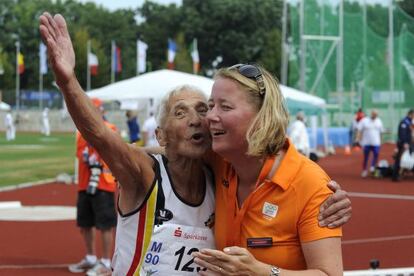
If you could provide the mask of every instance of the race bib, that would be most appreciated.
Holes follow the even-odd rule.
[[[154,232],[140,271],[140,276],[149,275],[197,275],[198,271],[206,270],[193,262],[192,253],[198,251],[202,248],[215,248],[214,236],[212,230],[208,228],[185,226],[174,224],[164,224],[159,226],[155,226]]]

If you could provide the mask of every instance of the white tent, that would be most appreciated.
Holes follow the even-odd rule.
[[[139,100],[148,99],[153,99],[158,100],[174,88],[181,85],[188,84],[193,85],[199,88],[209,97],[213,84],[212,79],[196,75],[172,70],[158,70],[125,80],[114,83],[88,92],[88,96],[98,98],[104,101],[120,101],[122,106],[134,106]],[[287,101],[290,112],[293,114],[300,109],[304,110],[307,114],[317,114],[324,111],[326,103],[324,99],[308,94],[286,86],[281,86],[282,92]]]
[[[4,102],[0,102],[0,110],[5,110],[7,111],[11,109],[10,105],[8,105],[8,104]]]

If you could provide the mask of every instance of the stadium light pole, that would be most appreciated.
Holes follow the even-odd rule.
[[[337,70],[336,74],[337,84],[337,88],[339,103],[339,122],[341,126],[343,122],[343,94],[344,90],[343,85],[343,0],[340,0],[339,3],[339,39],[337,49]]]
[[[305,72],[306,68],[306,49],[305,40],[303,36],[304,34],[304,8],[305,0],[301,0],[300,3],[299,25],[300,49],[300,89],[305,92],[306,86],[306,82],[305,78],[306,76]]]
[[[287,42],[287,18],[288,20],[287,13],[287,0],[284,0],[283,3],[282,25],[282,44],[281,42],[282,49],[281,47],[282,52],[281,59],[282,57],[281,76],[281,83],[285,85],[287,85],[287,81],[288,63],[289,50],[289,46]]]
[[[393,0],[390,0],[388,12],[389,26],[388,48],[388,52],[389,74],[389,105],[388,105],[391,123],[390,126],[394,121],[395,123],[394,116],[394,99],[395,101],[394,92],[395,88],[394,79],[394,41],[393,36],[394,38],[393,23]],[[394,136],[396,132],[396,128],[392,128],[391,132],[392,136]]]

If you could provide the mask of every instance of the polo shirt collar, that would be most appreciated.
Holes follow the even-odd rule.
[[[294,178],[297,174],[303,161],[303,156],[295,148],[289,139],[287,138],[285,147],[286,151],[285,155],[281,161],[279,167],[274,174],[270,178],[271,182],[275,183],[275,184],[280,186],[283,190],[287,190],[292,182]],[[272,158],[268,158],[265,162],[271,162],[275,160]]]

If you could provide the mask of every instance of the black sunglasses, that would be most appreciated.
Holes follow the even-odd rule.
[[[257,66],[250,64],[237,64],[230,67],[229,66],[230,71],[232,69],[237,69],[239,73],[245,77],[255,80],[259,88],[259,94],[264,97],[265,91],[266,91],[262,72],[261,71]]]

